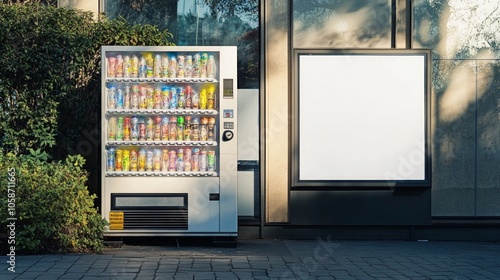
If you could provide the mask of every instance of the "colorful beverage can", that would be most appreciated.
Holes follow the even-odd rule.
[[[122,171],[122,165],[123,155],[123,151],[121,149],[117,149],[116,151],[115,158],[115,171]]]
[[[162,62],[161,60],[162,68],[162,77],[164,78],[168,78],[169,76],[169,58],[167,54],[163,54],[165,55],[162,55]]]
[[[210,141],[215,141],[216,135],[216,129],[215,124],[216,120],[214,117],[210,117],[208,120],[208,124],[207,129],[208,129],[207,134],[207,140]]]
[[[171,86],[170,91],[169,108],[172,109],[177,109],[178,102],[177,89],[176,87],[172,87]]]
[[[212,55],[210,55],[208,59],[207,66],[207,78],[215,79],[216,77],[217,65],[216,67],[215,57]]]
[[[146,170],[146,149],[143,148],[142,150],[141,148],[138,154],[138,171],[142,171],[142,172]]]
[[[161,78],[162,72],[162,58],[160,54],[156,54],[154,60],[154,71],[153,69],[154,78]]]
[[[207,125],[201,124],[200,127],[200,133],[199,140],[202,141],[207,141],[208,139],[208,129]]]
[[[205,172],[207,171],[208,161],[207,156],[207,152],[206,150],[202,150],[200,153],[199,160],[199,171],[201,172]]]
[[[155,125],[154,131],[154,135],[153,137],[154,141],[159,141],[161,140],[162,122],[162,117],[160,116],[156,116],[154,120],[154,127]]]
[[[124,63],[122,55],[117,55],[116,57],[116,61],[115,76],[118,78],[122,78],[123,76],[123,69]]]
[[[122,89],[118,89],[116,93],[116,109],[123,109],[124,107],[124,94]]]
[[[207,151],[207,170],[210,172],[214,172],[215,170],[216,159],[215,158],[215,151],[211,150],[209,151]]]
[[[210,86],[207,91],[207,109],[211,110],[215,109],[215,86]]]
[[[189,56],[186,56],[185,73],[185,77],[188,78],[192,78],[193,70],[193,57],[191,55],[187,55]]]
[[[124,120],[123,133],[123,137],[124,141],[130,141],[131,139],[131,118],[129,117],[125,117]]]
[[[153,78],[154,76],[154,59],[152,54],[148,54],[145,56],[146,62],[146,78]]]
[[[146,127],[146,139],[147,141],[151,141],[154,140],[154,131],[155,129],[154,122],[153,118],[149,117],[147,118]]]
[[[132,86],[131,100],[130,103],[131,109],[139,109],[139,99],[140,101],[139,85],[135,84],[133,85]]]
[[[131,77],[132,69],[131,59],[129,55],[125,55],[123,58],[123,77],[125,78],[129,78]]]
[[[191,92],[192,106],[193,109],[196,109],[200,108],[200,102],[199,104],[200,98],[199,93],[193,89]]]
[[[139,100],[139,109],[146,109],[147,103],[147,88],[146,86],[142,86],[140,87]]]
[[[138,154],[136,150],[134,149],[133,148],[130,152],[130,171],[138,171]]]
[[[126,172],[130,171],[130,151],[128,150],[123,150],[122,167],[122,171]]]
[[[161,91],[161,109],[167,109],[169,108],[170,92],[170,87],[166,86],[163,86],[161,89],[162,93]]]
[[[178,116],[177,119],[177,140],[181,141],[184,140],[184,120],[185,122],[184,116]]]
[[[119,117],[117,118],[116,127],[116,140],[119,141],[123,141],[124,131],[124,119],[123,117]]]
[[[132,116],[131,121],[131,130],[130,135],[131,133],[131,139],[132,141],[136,141],[139,140],[139,124],[137,116]]]
[[[111,117],[108,119],[107,132],[108,136],[108,140],[116,140],[116,130],[117,122],[116,117]]]
[[[191,109],[192,107],[192,90],[191,86],[186,86],[184,91],[185,93],[185,108],[187,109]]]
[[[110,78],[115,78],[116,72],[115,74],[116,66],[116,58],[114,57],[108,57],[107,60],[107,77]]]
[[[138,76],[140,78],[146,78],[147,72],[147,68],[146,59],[145,57],[141,57],[139,61]]]
[[[192,120],[192,126],[191,124],[192,130],[192,134],[191,136],[193,141],[199,141],[200,139],[200,122],[199,117],[193,117]]]
[[[201,56],[200,63],[200,78],[207,78],[207,71],[208,55],[207,53],[203,53]]]
[[[139,130],[139,136],[138,140],[141,141],[145,141],[146,139],[146,134],[147,129],[143,119],[141,119],[138,124]]]
[[[188,172],[192,171],[192,151],[190,148],[186,148],[185,150],[184,148],[184,171]]]
[[[207,141],[208,139],[208,118],[204,117],[201,118],[200,133],[200,140],[203,141]]]
[[[186,100],[185,97],[185,89],[183,87],[179,87],[177,88],[178,104],[178,108],[180,109],[184,109],[185,107]]]
[[[187,141],[191,141],[192,139],[192,129],[191,116],[186,116],[185,118],[184,135],[184,140]]]
[[[207,109],[207,91],[206,89],[202,89],[200,92],[200,97],[199,95],[200,100],[199,101],[200,105],[200,109]]]
[[[161,109],[162,99],[162,91],[161,87],[156,87],[154,93],[154,103],[153,108],[156,109]]]
[[[107,88],[108,109],[116,109],[116,88],[112,86],[113,87]]]
[[[180,78],[184,78],[185,76],[185,56],[182,55],[178,55],[177,60],[177,77]]]
[[[134,78],[138,78],[139,76],[139,59],[136,55],[132,55],[131,60],[131,77]]]
[[[177,119],[175,116],[171,116],[169,122],[169,135],[168,140],[171,141],[175,141],[177,138]]]
[[[201,59],[201,55],[199,54],[195,54],[193,57],[193,70],[192,77],[195,78],[200,78],[201,71],[200,67]]]
[[[192,171],[197,172],[199,171],[199,163],[200,149],[198,148],[193,148],[192,153]]]
[[[164,172],[168,172],[169,168],[169,153],[168,149],[163,149],[162,152],[162,163],[161,170]]]
[[[169,172],[173,172],[176,171],[176,168],[177,154],[175,150],[171,150],[167,153],[169,154],[169,159],[168,170]]]
[[[177,76],[177,60],[175,56],[171,56],[169,62],[169,78],[176,78]]]
[[[161,140],[166,141],[170,140],[169,139],[169,118],[165,116],[165,117],[162,118],[161,129]]]
[[[162,161],[162,150],[160,149],[154,149],[153,160],[153,171],[157,172],[161,171]]]
[[[147,150],[146,155],[146,171],[150,172],[153,171],[153,164],[154,154],[153,150]]]
[[[125,86],[124,97],[124,102],[123,100],[124,108],[125,109],[130,109],[131,107],[131,89],[129,85]]]
[[[147,92],[146,103],[146,108],[149,109],[153,109],[154,107],[154,89],[151,87],[147,87],[146,94]]]
[[[114,148],[110,148],[106,150],[107,160],[107,168],[106,166],[107,171],[115,171],[115,150]]]
[[[180,172],[184,171],[184,160],[183,149],[181,148],[177,150],[176,168],[176,171]]]

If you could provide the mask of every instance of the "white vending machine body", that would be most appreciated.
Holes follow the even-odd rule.
[[[101,209],[103,218],[110,222],[105,236],[237,236],[237,65],[236,47],[225,46],[189,47],[102,46],[102,176]]]

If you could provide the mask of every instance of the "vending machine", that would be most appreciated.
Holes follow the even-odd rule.
[[[105,236],[219,236],[237,238],[237,62],[236,47],[227,46],[215,47],[182,47],[102,46],[102,216],[110,223]]]

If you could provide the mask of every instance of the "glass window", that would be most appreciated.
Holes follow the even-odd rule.
[[[337,48],[341,47],[372,48],[391,48],[391,0],[313,0],[307,1],[297,0],[293,0],[293,48]]]
[[[179,46],[217,46],[236,45],[238,49],[238,88],[259,88],[259,38],[259,0],[240,1],[206,0],[149,0],[145,1],[129,0],[106,0],[104,9],[109,18],[123,17],[129,22],[135,24],[150,24],[155,25],[162,30],[166,29],[173,34],[173,43]]]
[[[465,59],[475,55],[482,50],[492,51],[496,58],[499,58],[500,50],[499,41],[500,43],[500,12],[498,0],[486,0],[480,1],[458,0],[439,1],[431,0],[417,0],[413,2],[413,34],[412,43],[413,47],[430,48],[439,58],[456,59]]]

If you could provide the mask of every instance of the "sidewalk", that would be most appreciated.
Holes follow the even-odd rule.
[[[8,271],[7,256],[1,256],[2,268],[0,279],[198,279],[434,279],[500,279],[500,243],[462,242],[373,241],[340,241],[324,239],[315,240],[240,240],[237,248],[220,248],[209,246],[182,244],[178,247],[174,245],[138,246],[125,245],[120,248],[107,248],[103,255],[56,255],[22,256],[16,257],[15,273]]]

